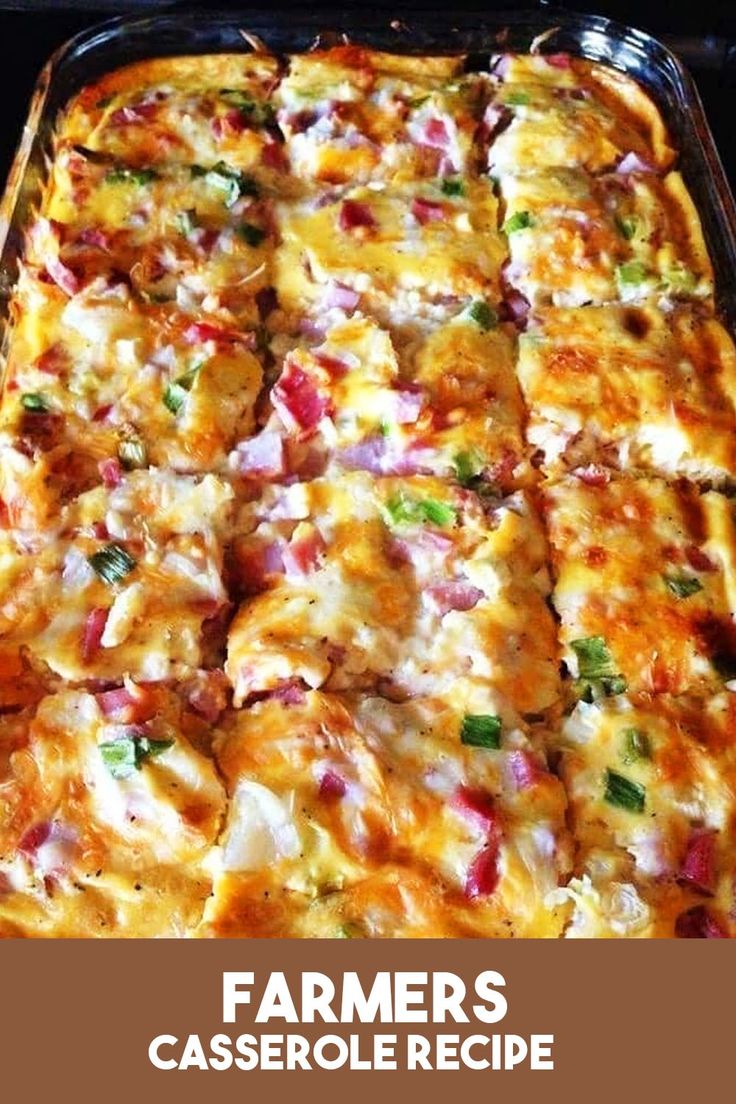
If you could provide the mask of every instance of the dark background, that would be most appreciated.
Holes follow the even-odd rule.
[[[528,0],[515,3],[491,0],[485,4],[420,0],[370,0],[371,12],[385,12],[387,20],[432,7],[446,12],[518,8],[547,8],[552,25],[555,8],[593,12],[642,28],[660,38],[681,57],[694,75],[732,187],[736,185],[736,130],[733,124],[736,107],[736,0],[639,0],[592,0],[588,3],[562,2],[555,5]],[[5,176],[18,140],[35,78],[48,56],[69,37],[94,23],[113,16],[183,8],[252,10],[262,16],[271,11],[298,12],[317,7],[339,11],[346,17],[351,9],[366,11],[366,3],[307,4],[305,0],[268,0],[259,4],[217,2],[180,4],[163,0],[9,0],[0,0],[0,41],[3,51],[3,63],[0,67],[0,101],[3,106],[3,125],[0,129],[0,178]],[[329,14],[325,15],[325,26],[329,27]]]

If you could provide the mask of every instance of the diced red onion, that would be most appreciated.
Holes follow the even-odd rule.
[[[360,294],[356,291],[334,281],[332,281],[326,286],[322,301],[323,308],[328,309],[335,307],[347,311],[353,311],[358,306],[360,299]]]
[[[419,197],[413,200],[411,208],[411,212],[413,216],[422,226],[433,221],[440,221],[444,220],[446,212],[442,203],[429,200]]]
[[[88,614],[84,624],[82,642],[82,656],[85,663],[89,662],[97,653],[101,646],[101,642],[108,616],[108,609],[96,608]]]
[[[458,580],[454,580],[433,585],[427,588],[427,593],[437,608],[441,616],[451,611],[467,611],[474,608],[481,599],[485,596],[483,591],[469,583]]]
[[[345,796],[347,789],[347,785],[344,779],[334,771],[328,768],[321,776],[319,788],[319,794],[321,798],[328,798],[339,799]]]
[[[286,470],[284,445],[283,440],[278,433],[265,431],[237,445],[236,451],[238,472],[243,475],[259,478],[274,478],[284,475]]]
[[[351,231],[358,228],[373,229],[376,225],[376,221],[370,208],[367,204],[350,200],[344,200],[341,205],[339,215],[339,226],[342,231]]]
[[[629,151],[621,160],[616,167],[616,173],[624,175],[635,172],[642,173],[652,173],[656,171],[652,164],[633,151]]]
[[[98,469],[104,485],[107,488],[115,488],[121,484],[123,477],[123,471],[119,461],[115,458],[108,458],[98,462]]]

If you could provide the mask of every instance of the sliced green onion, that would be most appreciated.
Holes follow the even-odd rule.
[[[225,193],[224,201],[227,208],[232,207],[241,196],[248,196],[257,197],[259,193],[256,183],[247,175],[231,168],[224,162],[219,161],[214,167],[205,173],[205,180],[211,186],[217,188]]]
[[[514,106],[524,106],[529,104],[531,98],[529,93],[520,90],[518,91],[513,91],[504,96],[504,101],[507,105]]]
[[[676,294],[687,294],[691,293],[696,289],[697,281],[695,274],[690,270],[681,264],[676,264],[669,269],[664,275],[665,282],[670,290]]]
[[[175,224],[179,232],[185,236],[190,235],[197,225],[196,214],[194,210],[187,210],[179,213],[175,216]]]
[[[609,804],[620,807],[632,812],[644,812],[646,792],[645,787],[607,768],[605,778],[604,798]]]
[[[500,749],[500,742],[502,726],[501,717],[494,715],[478,715],[466,714],[462,722],[460,735],[462,744],[469,746],[491,749]]]
[[[643,759],[650,760],[652,756],[651,744],[648,735],[644,732],[635,728],[628,728],[623,731],[623,745],[621,755],[625,764],[630,765]]]
[[[231,89],[221,89],[219,95],[228,103],[236,107],[242,112],[249,116],[250,120],[258,126],[267,126],[273,124],[275,117],[274,107],[269,103],[256,101],[244,91]]]
[[[393,524],[430,522],[439,526],[443,527],[453,524],[457,515],[455,508],[447,504],[431,498],[416,500],[408,498],[402,495],[396,495],[387,502],[386,509]]]
[[[409,105],[412,109],[416,110],[420,108],[429,101],[431,95],[428,94],[420,96],[414,98],[409,101]]]
[[[471,487],[476,482],[483,467],[482,459],[473,451],[461,451],[455,455],[453,462],[457,481],[464,487]]]
[[[615,668],[614,661],[603,637],[599,636],[588,637],[571,641],[571,646],[577,657],[580,676],[586,679],[593,679],[614,676],[618,674]]]
[[[164,405],[174,414],[178,414],[184,403],[202,366],[200,363],[167,385],[163,397]]]
[[[21,404],[25,410],[34,413],[48,413],[51,408],[50,404],[46,397],[40,393],[25,393],[21,395]]]
[[[147,184],[159,178],[159,174],[154,170],[149,168],[145,169],[136,169],[119,166],[107,172],[105,179],[107,183],[133,183],[140,186]]]
[[[118,457],[124,469],[127,470],[144,467],[147,461],[147,451],[144,442],[138,437],[131,436],[126,438],[120,442],[118,449]]]
[[[619,675],[611,677],[604,677],[597,679],[590,679],[580,678],[575,680],[574,685],[575,693],[578,699],[589,704],[607,697],[615,696],[625,692],[627,688],[626,680]]]
[[[152,740],[147,737],[135,735],[100,744],[99,748],[103,761],[113,777],[120,779],[128,777],[137,770],[141,770],[143,765],[147,760],[161,755],[173,745],[174,740]]]
[[[675,575],[663,576],[664,582],[673,595],[679,599],[685,599],[702,590],[704,585],[695,577],[684,574]]]
[[[136,561],[126,550],[116,543],[110,543],[99,551],[87,557],[89,563],[96,573],[104,582],[111,584],[119,581],[129,574],[136,566]]]
[[[619,283],[634,286],[642,283],[646,281],[648,277],[648,271],[644,264],[638,261],[631,261],[616,267],[616,277]]]
[[[465,196],[466,192],[465,184],[461,178],[453,178],[447,177],[442,180],[441,187],[443,194],[449,197]]]
[[[256,247],[262,243],[266,236],[266,231],[261,228],[250,223],[245,223],[237,227],[236,232],[240,238],[244,240],[250,247]]]
[[[617,230],[624,239],[628,241],[632,240],[635,235],[638,225],[638,219],[633,216],[620,216],[616,215],[614,220]]]
[[[528,211],[520,211],[513,214],[504,224],[503,230],[507,235],[530,228],[534,225],[534,221]]]
[[[468,316],[485,332],[494,329],[498,324],[498,316],[496,312],[488,303],[483,300],[474,300],[468,309]]]

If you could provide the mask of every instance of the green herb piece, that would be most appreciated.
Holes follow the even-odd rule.
[[[644,812],[646,792],[645,787],[607,768],[605,778],[604,800],[610,804],[630,811],[639,813]]]
[[[673,575],[663,576],[664,582],[673,595],[679,599],[685,599],[702,590],[704,585],[695,577],[684,574]]]
[[[221,89],[219,95],[229,104],[237,108],[248,117],[249,121],[258,126],[266,126],[273,125],[275,118],[275,112],[273,106],[269,103],[257,101],[242,90],[226,89]]]
[[[261,228],[250,223],[245,223],[237,227],[236,232],[240,238],[244,240],[250,247],[256,247],[262,243],[266,236],[266,231]]]
[[[432,498],[418,500],[414,500],[401,495],[391,498],[385,507],[393,524],[430,522],[439,526],[443,527],[453,524],[457,515],[455,508]]]
[[[46,397],[40,393],[25,393],[21,395],[21,404],[25,410],[34,413],[48,413],[51,408],[50,404]]]
[[[615,696],[625,692],[627,688],[627,682],[620,676],[591,679],[580,678],[575,680],[574,685],[575,694],[578,699],[589,704],[607,697]]]
[[[182,235],[187,236],[193,232],[197,225],[196,214],[194,210],[187,210],[178,213],[175,217],[175,224],[178,230]]]
[[[164,404],[171,413],[178,414],[184,403],[202,366],[200,363],[167,385],[163,397]]]
[[[529,104],[531,98],[529,93],[520,90],[518,91],[511,91],[504,97],[504,101],[507,105],[514,106],[524,106]]]
[[[391,434],[391,424],[384,420],[379,423],[379,431],[382,437],[387,437]]]
[[[427,94],[413,98],[409,102],[410,109],[417,110],[429,101],[431,95]]]
[[[617,229],[621,236],[627,241],[631,241],[635,235],[638,227],[638,219],[633,216],[627,216],[623,217],[617,215],[614,220]]]
[[[676,294],[689,294],[695,291],[697,284],[697,280],[695,274],[690,270],[680,263],[669,268],[664,275],[665,282],[669,289]]]
[[[528,211],[520,211],[513,214],[505,223],[502,230],[508,235],[530,228],[534,225],[534,221]]]
[[[138,468],[145,467],[147,460],[147,451],[144,442],[138,437],[132,436],[126,438],[120,442],[118,449],[118,457],[124,469],[129,471]]]
[[[648,272],[644,264],[638,261],[631,261],[616,267],[616,278],[620,284],[634,286],[642,283],[646,281],[648,277]]]
[[[467,451],[463,451],[456,454],[453,461],[455,469],[455,475],[458,483],[464,487],[471,487],[476,483],[483,466],[481,459],[476,452]]]
[[[571,646],[577,657],[580,676],[585,679],[595,679],[603,677],[617,676],[614,661],[603,637],[599,636],[588,637],[571,641]]]
[[[495,310],[487,303],[483,300],[474,300],[468,309],[469,317],[485,332],[494,329],[498,324],[498,316]]]
[[[231,208],[241,196],[257,197],[259,193],[257,185],[249,176],[231,168],[224,162],[220,161],[211,169],[206,172],[205,179],[207,184],[224,192],[224,200],[226,207]]]
[[[447,177],[442,180],[441,185],[441,190],[443,194],[449,197],[460,197],[466,195],[466,190],[465,185],[462,179]]]
[[[461,743],[467,746],[479,747],[489,749],[499,749],[502,726],[501,717],[494,715],[478,715],[466,714],[463,719],[460,733]]]
[[[630,765],[643,759],[650,760],[652,756],[651,744],[648,735],[644,732],[635,728],[628,728],[623,731],[623,745],[621,755],[624,763]]]
[[[115,184],[122,183],[133,183],[140,186],[147,184],[159,178],[159,174],[154,169],[135,169],[118,166],[107,173],[105,177],[106,182]]]
[[[148,759],[160,756],[173,745],[174,740],[153,740],[143,736],[136,735],[129,737],[125,737],[98,745],[104,763],[114,778],[121,779],[128,777],[141,768]]]
[[[129,574],[136,566],[136,561],[126,550],[116,543],[110,543],[99,551],[87,557],[90,565],[101,579],[106,583],[111,584],[119,581]]]

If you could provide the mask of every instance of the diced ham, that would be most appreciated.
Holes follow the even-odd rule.
[[[113,126],[134,124],[149,119],[155,115],[157,108],[157,104],[153,102],[148,102],[130,105],[126,105],[116,110],[109,116],[108,123]]]
[[[368,205],[364,203],[351,200],[344,200],[341,205],[339,215],[339,228],[344,231],[350,231],[360,228],[373,229],[376,225],[376,221]]]
[[[218,342],[241,342],[251,345],[253,335],[225,329],[209,322],[195,322],[188,326],[183,335],[185,341],[190,345],[202,344],[209,341]]]
[[[312,356],[316,363],[328,373],[332,378],[340,378],[347,374],[349,370],[349,366],[345,361],[331,355],[317,351],[313,351]]]
[[[236,136],[242,133],[246,128],[246,121],[242,112],[236,108],[232,108],[223,115],[216,116],[212,119],[210,124],[212,133],[216,140],[231,136]]]
[[[729,938],[728,933],[718,921],[708,911],[705,907],[701,905],[690,909],[678,916],[675,925],[675,935],[679,938]]]
[[[432,148],[439,149],[446,149],[450,141],[450,137],[446,124],[442,119],[432,118],[428,120],[424,129],[424,143]]]
[[[58,258],[51,256],[46,259],[45,267],[48,274],[61,290],[65,292],[68,296],[73,296],[79,291],[80,285],[80,281],[73,271]]]
[[[82,654],[83,660],[86,664],[96,655],[101,646],[101,642],[108,616],[108,609],[96,608],[88,614],[84,624],[82,640]]]
[[[308,575],[316,568],[320,554],[325,550],[325,544],[318,530],[314,529],[309,535],[290,542],[283,551],[283,561],[286,575],[290,577],[302,577]]]
[[[394,392],[395,398],[395,405],[394,418],[398,424],[414,424],[417,420],[426,401],[422,390],[403,388]]]
[[[36,359],[34,367],[38,370],[46,374],[54,376],[58,376],[68,367],[69,361],[69,355],[61,344],[54,344]]]
[[[337,799],[344,797],[347,790],[347,785],[344,779],[334,771],[328,768],[321,776],[319,788],[319,794],[320,798]]]
[[[228,700],[227,687],[227,680],[221,671],[199,671],[192,684],[186,687],[187,700],[191,708],[209,724],[216,724],[227,705]]]
[[[484,847],[473,859],[467,871],[465,886],[465,896],[471,900],[492,895],[497,887],[499,881],[498,858],[498,847],[494,842]]]
[[[327,286],[324,294],[322,298],[322,305],[324,309],[336,308],[348,311],[353,311],[358,306],[360,299],[359,293],[335,281],[331,281]]]
[[[110,535],[105,522],[103,521],[96,521],[91,525],[92,533],[97,540],[109,540]]]
[[[367,436],[363,441],[342,450],[338,453],[338,459],[342,467],[348,470],[361,470],[370,472],[374,474],[381,474],[383,470],[382,462],[386,452],[386,440],[382,435]]]
[[[100,422],[105,421],[113,410],[113,404],[106,404],[99,408],[94,412],[92,420],[95,422]]]
[[[459,580],[453,580],[432,585],[427,590],[428,595],[442,616],[451,611],[467,611],[473,608],[485,596],[482,590],[466,582]]]
[[[150,691],[145,687],[135,686],[133,692],[126,687],[118,688],[96,694],[96,701],[101,711],[106,718],[124,724],[138,724],[149,720],[156,712],[155,700]]]
[[[530,308],[530,303],[521,292],[514,289],[510,289],[505,292],[503,303],[505,307],[507,316],[520,326],[526,321]]]
[[[264,431],[254,437],[240,443],[235,450],[235,461],[238,473],[253,478],[276,478],[284,475],[286,470],[284,443],[280,435],[274,432]]]
[[[305,436],[315,429],[321,419],[331,413],[331,404],[328,399],[320,395],[313,383],[300,367],[292,361],[287,361],[282,373],[272,390],[271,396],[272,402],[287,429],[299,431]]]
[[[714,831],[707,830],[693,832],[687,844],[686,852],[679,873],[679,881],[690,886],[698,892],[710,896],[715,891],[715,874],[714,855],[716,836]]]
[[[47,821],[43,821],[38,823],[26,831],[19,841],[18,850],[29,857],[33,857],[39,848],[48,840],[51,833],[51,822]]]
[[[700,572],[708,572],[716,570],[716,566],[707,555],[696,545],[690,545],[685,550],[685,556],[688,562],[693,569]]]
[[[621,159],[616,168],[616,173],[624,175],[635,172],[642,173],[651,173],[656,171],[654,167],[647,161],[631,150]]]
[[[98,462],[98,469],[104,485],[107,488],[115,488],[121,484],[123,477],[123,471],[119,461],[115,458],[108,458]]]
[[[420,197],[418,197],[413,200],[411,208],[411,212],[413,216],[422,226],[433,221],[442,221],[445,217],[445,207],[442,203],[428,200]]]
[[[283,680],[269,695],[287,705],[299,705],[304,703],[306,699],[302,683],[298,678]]]
[[[600,487],[606,486],[610,480],[610,473],[605,469],[598,465],[591,464],[585,467],[574,470],[574,476],[587,486]]]
[[[452,804],[461,814],[474,823],[490,838],[496,838],[499,826],[498,817],[492,796],[484,790],[461,786],[453,793]]]
[[[284,148],[278,141],[273,140],[271,141],[266,141],[261,150],[261,160],[264,166],[277,171],[286,168],[286,160]]]
[[[534,786],[545,772],[537,760],[526,749],[513,749],[508,756],[508,761],[517,790],[525,790]]]
[[[545,55],[544,59],[549,66],[563,70],[567,70],[571,68],[571,59],[569,54],[560,52],[560,53]]]

